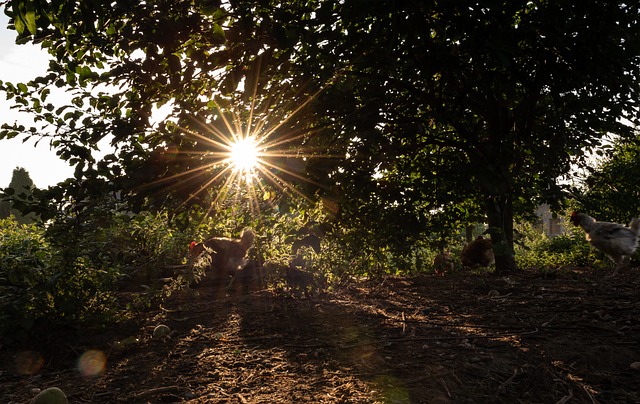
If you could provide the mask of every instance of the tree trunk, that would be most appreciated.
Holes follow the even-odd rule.
[[[496,273],[501,274],[507,273],[516,270],[515,256],[513,248],[513,216],[512,201],[510,196],[494,196],[487,198],[486,210],[489,228],[488,231],[490,233],[495,257]]]
[[[473,241],[473,231],[475,227],[474,225],[467,225],[465,229],[465,236],[467,243],[471,243],[469,242]]]

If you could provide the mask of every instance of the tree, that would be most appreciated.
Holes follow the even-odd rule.
[[[29,201],[35,188],[34,184],[27,170],[21,167],[17,167],[14,171],[8,188],[4,192],[8,197],[0,202],[0,218],[5,218],[13,215],[20,224],[26,224],[33,223],[35,216],[33,213],[23,213],[21,209],[25,202]]]
[[[221,8],[219,1],[160,1],[133,3],[127,1],[82,3],[59,0],[35,6],[32,2],[7,1],[6,9],[18,34],[18,41],[33,41],[41,44],[53,57],[48,74],[25,84],[6,83],[1,87],[16,104],[34,115],[34,120],[46,126],[29,128],[19,125],[5,125],[0,137],[37,136],[54,127],[51,143],[60,157],[76,167],[76,181],[102,181],[123,192],[121,196],[158,204],[169,203],[168,195],[175,195],[177,205],[185,201],[197,202],[207,189],[215,193],[221,182],[209,183],[224,164],[219,164],[226,149],[220,136],[232,137],[226,125],[239,123],[242,132],[277,124],[290,140],[280,140],[282,159],[291,158],[286,146],[303,142],[296,129],[281,122],[297,107],[305,104],[308,96],[318,91],[319,85],[309,81],[285,81],[292,48],[282,48],[295,45],[277,33],[272,33],[271,6],[257,6],[250,2],[240,2]],[[71,105],[55,106],[48,101],[50,87],[66,88],[72,98]],[[92,153],[103,138],[110,141],[114,151],[97,162]],[[152,119],[152,112],[161,106],[169,109],[168,117],[156,126]],[[280,17],[294,19],[298,15],[282,10]],[[313,8],[301,5],[300,12],[311,13]],[[293,178],[298,174],[287,170]]]
[[[640,40],[637,34],[638,5],[612,2],[567,5],[543,1],[484,1],[471,4],[455,2],[380,2],[365,8],[361,2],[353,1],[334,6],[339,9],[338,38],[326,44],[322,56],[307,60],[307,65],[322,65],[323,57],[347,67],[354,73],[345,77],[351,92],[362,101],[339,112],[340,119],[333,118],[350,137],[355,131],[348,131],[349,118],[369,127],[371,132],[351,155],[360,161],[382,154],[386,156],[372,164],[394,183],[405,204],[421,205],[428,210],[459,206],[458,192],[484,204],[495,252],[497,271],[513,269],[513,218],[516,213],[522,214],[537,201],[555,202],[562,196],[557,177],[568,171],[571,163],[583,158],[585,149],[597,147],[605,134],[611,132],[627,138],[633,134],[632,127],[620,122],[620,116],[637,123],[638,67]],[[358,182],[354,181],[352,190],[362,189]],[[448,156],[438,168],[439,156]],[[345,175],[352,175],[354,170],[345,169]]]
[[[194,194],[211,187],[221,150],[190,134],[226,132],[225,120],[238,122],[238,129],[278,127],[266,137],[289,134],[277,144],[286,146],[270,168],[292,181],[303,175],[312,182],[294,185],[308,193],[321,191],[340,208],[342,217],[355,226],[365,226],[381,240],[405,246],[408,236],[421,237],[427,227],[460,225],[486,214],[495,250],[497,271],[513,269],[513,218],[539,200],[555,201],[562,196],[556,179],[609,132],[628,137],[632,131],[619,118],[626,117],[635,123],[640,47],[637,5],[612,2],[561,4],[540,0],[457,2],[379,2],[324,0],[301,2],[210,1],[76,2],[57,0],[35,6],[31,1],[11,0],[5,5],[21,41],[41,42],[54,58],[48,75],[26,84],[3,83],[2,89],[37,120],[57,128],[52,142],[60,156],[76,166],[76,180],[98,179],[131,195],[166,203],[169,192],[177,201],[195,201]],[[50,85],[73,89],[73,104],[57,108],[46,101]],[[115,151],[97,162],[92,154],[99,140],[109,135]],[[6,124],[0,138],[39,133],[39,129]],[[168,104],[170,114],[159,126],[152,123],[153,108]],[[287,165],[291,156],[303,148],[309,158]],[[273,185],[283,184],[270,177]]]
[[[11,206],[9,201],[1,200],[0,201],[0,219],[5,219],[11,216]]]
[[[616,139],[608,153],[603,158],[596,167],[590,169],[586,177],[579,188],[574,189],[574,195],[578,205],[577,209],[586,212],[599,220],[626,223],[640,214],[640,191],[637,186],[637,181],[640,176],[640,146],[635,138],[628,142],[622,139]]]

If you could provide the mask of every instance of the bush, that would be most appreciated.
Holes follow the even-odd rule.
[[[96,317],[103,319],[115,309],[110,291],[114,278],[109,272],[93,265],[90,260],[80,257],[71,259],[61,251],[56,251],[46,239],[44,230],[36,225],[20,225],[13,218],[0,220],[0,334],[9,340],[22,338],[32,332],[37,324],[49,327],[95,321]]]
[[[541,231],[528,224],[517,226],[520,237],[519,242],[516,246],[516,257],[518,266],[522,268],[555,269],[563,267],[570,267],[602,266],[607,265],[602,259],[603,255],[591,247],[586,240],[583,232],[577,228],[566,234],[550,238]]]
[[[13,330],[18,331],[30,329],[37,318],[46,315],[50,310],[50,304],[47,294],[41,290],[40,285],[44,285],[53,275],[51,269],[48,265],[52,258],[52,252],[44,241],[42,232],[33,225],[21,225],[12,217],[0,221],[0,335],[4,335]]]

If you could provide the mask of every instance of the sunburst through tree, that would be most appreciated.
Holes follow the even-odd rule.
[[[335,158],[339,156],[321,152],[303,145],[314,133],[305,126],[301,129],[291,129],[299,123],[294,124],[293,120],[323,89],[307,96],[294,107],[277,99],[259,109],[256,105],[257,92],[255,87],[249,104],[228,98],[220,98],[209,102],[211,109],[209,118],[204,122],[202,118],[197,121],[197,130],[174,123],[174,128],[199,146],[197,151],[178,151],[181,160],[198,161],[197,166],[153,182],[150,186],[157,187],[165,183],[170,186],[198,179],[199,185],[182,204],[186,204],[196,198],[209,195],[210,190],[216,190],[208,207],[208,215],[222,200],[229,200],[236,205],[247,200],[254,215],[260,212],[259,201],[267,199],[273,187],[287,194],[310,200],[310,196],[301,191],[295,183],[306,182],[319,187],[324,186],[309,178],[298,170],[290,168],[293,160],[303,163],[312,158]],[[281,108],[275,108],[272,102],[280,102]]]

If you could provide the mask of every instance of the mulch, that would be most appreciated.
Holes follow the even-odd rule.
[[[567,268],[553,271],[524,271],[509,275],[455,273],[444,276],[422,275],[350,282],[347,286],[309,297],[290,295],[281,291],[238,288],[229,291],[224,284],[209,281],[171,296],[160,306],[141,311],[135,321],[105,330],[69,330],[18,346],[0,344],[0,395],[5,403],[27,403],[39,391],[52,386],[60,387],[72,403],[547,403],[640,403],[640,268],[627,269],[610,279],[602,272],[585,268]],[[153,337],[157,324],[170,326],[170,335]]]

